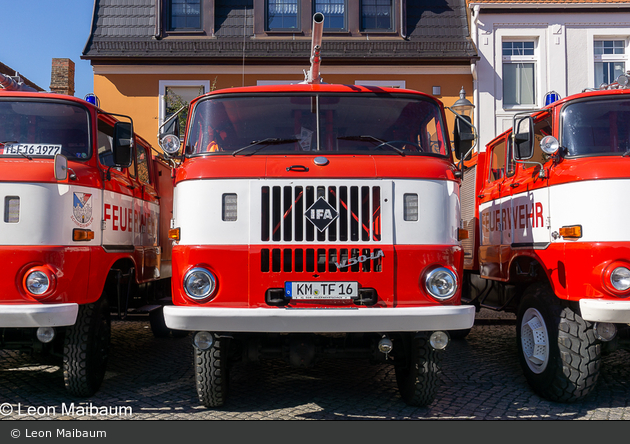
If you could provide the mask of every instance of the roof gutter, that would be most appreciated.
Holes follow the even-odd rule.
[[[570,3],[556,2],[543,3],[535,2],[529,2],[525,1],[521,2],[473,2],[475,1],[469,3],[469,7],[473,8],[477,7],[485,9],[528,9],[533,7],[539,9],[556,9],[560,8],[567,9],[583,9],[595,7],[600,8],[609,8],[630,7],[630,2],[605,3],[595,2]]]

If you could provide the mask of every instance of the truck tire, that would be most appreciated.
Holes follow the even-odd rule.
[[[448,332],[451,340],[457,340],[464,339],[468,336],[471,331],[471,327],[467,329],[455,330],[449,330]]]
[[[76,323],[72,326],[67,328],[64,341],[63,364],[63,373],[65,386],[69,393],[81,397],[93,396],[99,388],[104,378],[108,357],[111,335],[111,323],[109,307],[105,293],[94,303],[79,306]]]
[[[228,390],[228,355],[227,351],[229,340],[226,338],[217,338],[211,348],[203,351],[195,348],[195,376],[197,393],[200,401],[205,407],[214,408],[223,406],[227,398]]]
[[[538,395],[549,400],[557,402],[576,402],[587,396],[595,386],[598,378],[601,360],[601,344],[595,337],[591,323],[584,321],[578,313],[558,300],[549,285],[545,284],[534,284],[527,289],[517,315],[517,342],[520,363],[529,384]]]
[[[433,349],[429,343],[428,335],[415,335],[404,339],[404,355],[397,359],[395,365],[395,374],[398,387],[401,397],[409,406],[425,406],[431,404],[435,399],[440,382],[440,364],[442,356],[441,351]]]
[[[163,311],[163,307],[159,307],[149,312],[149,319],[151,330],[155,338],[164,338],[169,337],[170,333],[170,329],[166,325],[164,318]]]
[[[166,325],[163,312],[164,310],[163,306],[149,312],[149,320],[151,329],[153,334],[155,338],[166,338],[171,335],[175,338],[182,338],[187,336],[189,332],[188,331],[180,330],[169,329]]]

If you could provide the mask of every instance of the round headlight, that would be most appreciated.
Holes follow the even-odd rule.
[[[180,138],[174,135],[170,134],[165,136],[160,139],[159,143],[162,149],[168,154],[174,154],[178,152],[181,146]]]
[[[216,287],[216,281],[214,275],[206,269],[200,268],[192,268],[185,276],[183,284],[186,294],[191,298],[195,300],[201,300],[210,297],[213,293]]]
[[[35,296],[39,296],[47,292],[50,287],[50,280],[48,276],[42,271],[37,270],[33,271],[26,276],[25,282],[25,286],[28,291]]]
[[[610,275],[610,280],[611,284],[616,290],[621,291],[625,291],[630,289],[630,270],[625,267],[616,267]]]
[[[548,135],[542,138],[540,143],[540,147],[543,152],[547,154],[551,155],[557,152],[559,148],[559,141],[553,136]]]
[[[425,285],[427,290],[431,296],[439,300],[445,300],[454,296],[457,289],[457,280],[455,274],[447,268],[442,267],[433,270],[426,276]]]

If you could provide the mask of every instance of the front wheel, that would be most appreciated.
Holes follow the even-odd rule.
[[[94,303],[80,306],[75,324],[67,328],[65,337],[63,359],[63,372],[66,389],[73,395],[83,397],[92,396],[99,388],[104,378],[108,357],[111,334],[111,324],[109,307],[105,293]]]
[[[549,400],[559,402],[574,402],[582,399],[589,394],[597,382],[601,360],[601,344],[595,337],[591,324],[583,319],[576,311],[560,302],[547,284],[535,284],[526,291],[517,316],[517,344],[519,351],[519,360],[527,381],[536,393]]]
[[[440,381],[439,373],[442,351],[433,349],[429,343],[428,335],[418,334],[418,335],[403,338],[404,356],[398,355],[395,364],[395,375],[401,398],[410,406],[426,406],[432,403],[435,399]]]
[[[196,348],[194,350],[196,387],[198,396],[200,401],[205,407],[214,408],[223,406],[227,398],[228,386],[228,350],[229,338],[216,338],[211,348],[207,350],[200,350]]]

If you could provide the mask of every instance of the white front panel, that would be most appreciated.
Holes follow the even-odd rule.
[[[558,185],[550,187],[551,225],[551,232],[557,232],[563,226],[582,225],[582,238],[571,242],[626,242],[630,241],[629,223],[630,219],[630,206],[627,202],[627,197],[630,193],[630,179],[611,179],[609,180],[595,180],[576,182]],[[560,238],[556,241],[565,241]]]
[[[39,245],[62,246],[79,245],[84,246],[99,245],[130,245],[158,246],[158,233],[159,205],[119,194],[76,185],[39,183],[0,183],[0,245]],[[19,197],[19,218],[17,223],[7,222],[5,214],[7,198]],[[94,232],[94,239],[89,241],[72,241],[72,234],[74,228],[87,229]],[[102,236],[101,221],[104,217],[106,229]]]
[[[0,183],[0,245],[78,245],[72,239],[72,232],[74,228],[80,228],[89,229],[95,232],[94,240],[81,242],[81,245],[100,245],[100,232],[101,196],[100,190],[85,187],[63,184],[34,183]],[[6,223],[5,218],[5,209],[6,197],[19,196],[19,221],[15,223]]]
[[[456,245],[460,212],[458,190],[454,182],[433,180],[354,180],[332,179],[290,180],[272,179],[266,180],[189,180],[178,184],[174,191],[174,226],[181,228],[181,245],[264,245],[270,243],[261,240],[261,218],[264,210],[261,197],[263,187],[340,187],[363,187],[372,189],[378,188],[380,195],[380,239],[345,241],[340,239],[307,241],[305,236],[295,236],[294,231],[288,236],[291,240],[287,241],[284,232],[286,219],[279,220],[278,228],[283,234],[280,240],[271,243],[297,244],[310,243],[345,244],[358,243],[365,245],[405,244],[414,245]],[[417,193],[419,198],[419,221],[403,221],[403,197],[404,193]],[[222,221],[222,197],[224,193],[233,193],[238,195],[237,208],[238,216],[236,221]],[[357,218],[359,224],[373,229],[374,221],[359,214]],[[331,223],[336,224],[337,233],[341,232],[342,218]],[[307,209],[294,212],[299,216]],[[268,225],[277,225],[271,219]]]
[[[480,205],[480,245],[519,245],[544,244],[550,242],[549,220],[548,187],[536,190],[525,192],[487,202]]]

